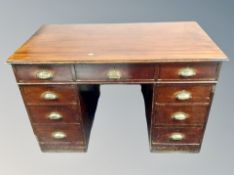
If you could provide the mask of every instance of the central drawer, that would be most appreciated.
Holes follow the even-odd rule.
[[[79,64],[75,66],[76,76],[78,81],[130,81],[154,81],[155,76],[155,69],[157,69],[154,64]]]

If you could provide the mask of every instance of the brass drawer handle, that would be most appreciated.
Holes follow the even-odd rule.
[[[112,69],[108,71],[107,75],[109,79],[120,79],[122,75],[120,71],[115,69]]]
[[[47,91],[43,93],[42,93],[41,97],[45,100],[54,100],[58,99],[58,95],[55,93],[53,92]]]
[[[63,117],[60,113],[56,112],[51,112],[48,116],[49,119],[52,120],[59,120],[63,118]]]
[[[188,67],[184,68],[182,68],[178,71],[178,75],[182,77],[192,77],[196,75],[196,73],[195,69]]]
[[[51,135],[52,138],[59,140],[63,139],[67,137],[66,133],[61,131],[55,131],[57,132],[53,132]]]
[[[177,132],[179,133],[176,132],[174,133],[172,133],[169,137],[170,140],[175,141],[180,141],[185,139],[185,135],[184,134]]]
[[[192,95],[189,91],[183,90],[182,91],[176,92],[175,97],[176,95],[176,99],[182,101],[187,100],[192,98]]]
[[[47,80],[53,78],[54,73],[52,71],[48,70],[41,70],[37,72],[36,75],[37,78],[43,80]]]
[[[171,117],[172,119],[182,121],[188,118],[188,114],[183,112],[177,112],[173,113]]]

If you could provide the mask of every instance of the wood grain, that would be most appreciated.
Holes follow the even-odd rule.
[[[220,61],[226,60],[226,56],[204,31],[196,22],[166,22],[162,23],[138,23],[116,24],[85,24],[49,25],[43,26],[24,44],[8,59],[8,63],[19,64],[58,63],[125,63],[168,62],[215,61],[213,60]]]

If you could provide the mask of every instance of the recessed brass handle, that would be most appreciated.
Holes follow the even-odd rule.
[[[45,100],[54,100],[58,99],[58,95],[56,93],[48,91],[47,91],[43,93],[42,92],[41,97]]]
[[[188,118],[188,114],[183,112],[176,112],[172,114],[171,117],[172,119],[182,121]]]
[[[57,132],[53,132],[51,135],[52,138],[59,140],[63,139],[67,137],[66,133],[61,131],[55,131]]]
[[[48,70],[41,70],[37,72],[36,75],[37,78],[43,80],[47,80],[53,78],[54,73],[52,71]]]
[[[175,93],[176,99],[182,101],[187,100],[192,98],[192,94],[188,91],[184,90],[180,91]]]
[[[52,120],[59,120],[63,118],[63,117],[60,113],[56,112],[51,112],[48,116],[49,119]]]
[[[175,141],[179,141],[184,140],[185,136],[184,134],[177,132],[179,133],[176,132],[174,133],[172,133],[169,137],[170,140]]]
[[[120,71],[115,69],[112,69],[108,71],[107,75],[109,79],[120,79],[122,75]]]
[[[184,67],[186,68],[182,68],[178,71],[178,75],[184,77],[192,77],[196,75],[196,70],[192,68],[188,67]]]

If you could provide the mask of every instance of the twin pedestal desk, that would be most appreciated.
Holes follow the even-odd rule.
[[[176,22],[166,23],[147,23],[113,24],[47,25],[42,27],[7,60],[12,65],[33,129],[42,151],[87,151],[90,133],[99,96],[99,85],[104,84],[137,84],[141,85],[144,99],[150,147],[150,151],[181,151],[198,152],[200,149],[219,73],[221,62],[227,60],[226,56],[201,28],[196,22]]]

